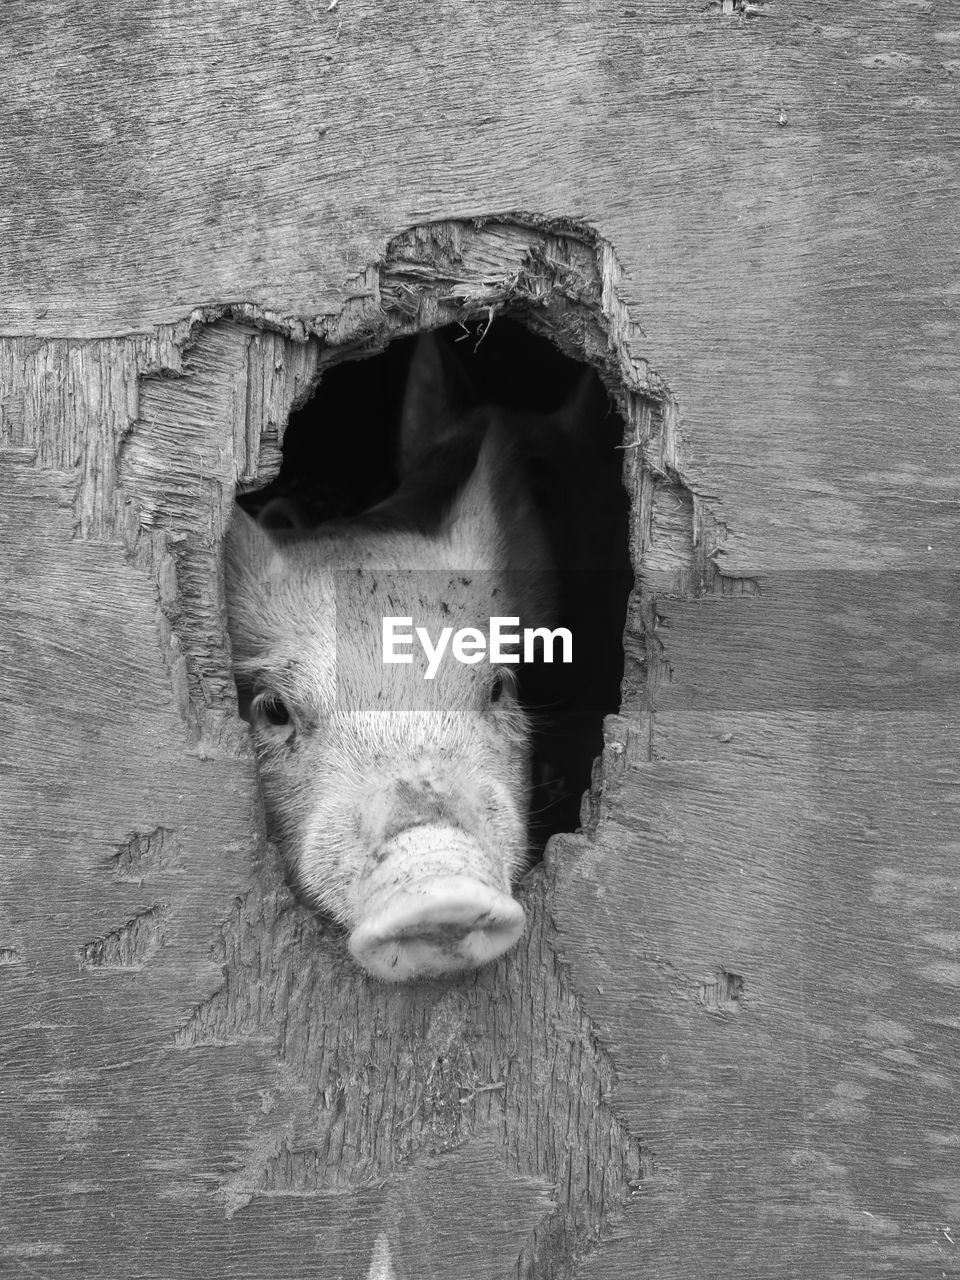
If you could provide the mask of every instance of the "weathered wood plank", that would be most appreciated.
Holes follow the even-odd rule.
[[[577,1242],[612,1222],[643,1140],[654,1166],[613,1240],[582,1265],[583,1276],[955,1274],[956,1266],[956,597],[950,574],[960,500],[955,272],[958,112],[956,23],[934,3],[850,0],[841,12],[805,13],[771,0],[754,19],[663,3],[599,8],[574,1],[502,10],[290,0],[222,9],[129,1],[91,12],[48,0],[10,6],[0,35],[10,83],[0,110],[0,333],[0,413],[10,464],[3,478],[4,874],[0,919],[10,1143],[2,1243],[15,1267],[87,1274],[361,1275],[390,1256],[398,1274],[438,1274],[448,1214],[468,1243],[506,1224],[473,1266],[484,1276],[520,1251],[528,1274],[567,1274]],[[375,265],[412,222],[489,215],[507,210],[599,229],[603,302],[623,377],[670,390],[659,422],[638,411],[629,462],[644,590],[633,611],[627,701],[588,812],[594,838],[556,847],[555,884],[530,888],[535,929],[515,968],[484,976],[457,1003],[423,990],[397,1002],[356,983],[332,940],[285,897],[261,848],[250,760],[241,756],[217,609],[217,543],[230,484],[274,466],[281,421],[313,371],[311,333],[332,344],[382,332],[384,306],[401,315],[416,275],[382,295]],[[504,228],[499,240],[469,242],[467,276],[485,252],[493,279],[526,235]],[[247,350],[206,329],[190,363],[188,325],[233,310]],[[351,1187],[384,1175],[387,1188],[330,1194],[333,1151]],[[460,1088],[498,1081],[503,1057],[508,1088],[475,1095],[459,1125]],[[560,923],[561,967],[541,931],[551,916]],[[477,1181],[475,1228],[455,1202]],[[201,453],[193,470],[177,449],[189,439]],[[460,1046],[438,1083],[435,1058]]]
[[[607,783],[607,819],[576,861],[564,864],[555,910],[563,953],[573,955],[585,1003],[619,1073],[618,1103],[654,1160],[655,1170],[632,1214],[634,1250],[614,1250],[612,1256],[658,1266],[662,1275],[825,1276],[954,1274],[958,1259],[948,1236],[957,1208],[957,931],[958,729],[935,713],[796,713],[690,715],[654,738],[662,760],[626,771],[620,788]],[[605,1253],[583,1275],[621,1274]]]
[[[175,323],[205,305],[239,301],[293,324],[338,313],[395,232],[414,221],[516,210],[594,224],[614,246],[626,271],[624,297],[647,335],[643,353],[682,401],[688,473],[731,529],[728,566],[740,574],[762,563],[916,562],[949,545],[959,479],[950,435],[957,412],[958,343],[943,267],[955,242],[958,117],[951,23],[931,4],[849,2],[837,22],[770,1],[759,18],[723,17],[718,5],[682,16],[667,4],[597,11],[572,2],[489,19],[431,7],[404,15],[361,0],[334,8],[288,0],[276,8],[237,4],[231,40],[223,43],[220,17],[196,3],[162,11],[130,1],[101,25],[53,1],[14,7],[4,27],[8,61],[22,68],[8,103],[0,231],[15,250],[0,298],[0,329],[7,333],[106,334]]]
[[[0,1229],[0,1247],[16,1265],[41,1257],[48,1274],[110,1275],[135,1263],[148,1275],[366,1275],[376,1250],[387,1251],[398,1274],[444,1275],[444,1258],[455,1257],[463,1275],[566,1274],[576,1253],[619,1211],[641,1169],[637,1147],[603,1102],[612,1082],[546,940],[545,885],[535,877],[527,893],[532,925],[520,954],[466,982],[387,990],[361,974],[345,955],[342,938],[291,898],[272,851],[264,850],[252,762],[240,736],[208,732],[237,722],[228,702],[225,630],[218,619],[216,531],[234,477],[253,465],[247,413],[257,413],[269,439],[294,398],[299,374],[284,382],[282,414],[263,410],[278,364],[242,325],[204,330],[172,378],[143,380],[134,419],[111,437],[121,457],[112,507],[117,533],[79,538],[73,512],[84,473],[37,468],[38,448],[9,448],[4,474],[4,697],[12,732],[5,757],[3,938],[5,1058],[16,1066],[0,1120],[11,1151],[6,1184],[21,1191]],[[38,415],[39,433],[68,411],[84,423],[90,406],[80,403]],[[135,375],[137,352],[127,349],[115,377]],[[50,1127],[47,1100],[66,1118]]]

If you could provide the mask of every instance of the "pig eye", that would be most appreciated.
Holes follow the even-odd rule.
[[[513,687],[512,677],[507,673],[500,671],[494,673],[493,682],[490,689],[489,700],[491,705],[495,704],[501,701],[505,690],[509,687]]]
[[[259,715],[271,725],[277,727],[285,726],[291,723],[291,715],[289,709],[281,698],[272,694],[263,694],[256,700],[255,708]]]

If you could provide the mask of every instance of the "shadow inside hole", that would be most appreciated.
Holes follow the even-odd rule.
[[[453,324],[437,332],[445,350],[461,370],[477,406],[498,406],[516,444],[517,461],[547,533],[558,570],[559,612],[554,625],[567,627],[573,634],[573,663],[533,664],[520,668],[519,693],[534,726],[530,834],[531,853],[538,858],[551,834],[578,829],[583,793],[590,788],[592,763],[602,750],[602,718],[619,709],[626,605],[633,580],[628,547],[629,504],[622,483],[623,420],[611,404],[597,375],[516,321],[499,317],[486,332]],[[401,414],[416,338],[394,340],[382,353],[329,367],[309,403],[292,415],[284,439],[282,468],[275,483],[241,498],[242,505],[254,515],[273,497],[293,498],[310,525],[359,514],[393,494],[399,483],[397,463]],[[557,422],[576,400],[582,421],[573,433],[557,429]],[[450,497],[467,477],[463,473],[450,477]]]

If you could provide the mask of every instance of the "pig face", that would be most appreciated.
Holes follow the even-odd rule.
[[[361,966],[380,978],[397,981],[479,966],[513,946],[523,930],[523,910],[511,895],[511,883],[525,861],[530,732],[526,716],[516,698],[513,666],[446,657],[426,680],[427,656],[414,650],[409,663],[386,664],[383,649],[383,619],[409,618],[435,638],[443,628],[488,633],[490,617],[516,617],[522,626],[547,626],[552,606],[551,565],[545,541],[506,439],[491,415],[485,423],[474,414],[467,425],[475,464],[460,492],[443,496],[437,516],[436,486],[425,487],[420,466],[388,503],[356,519],[331,522],[313,530],[266,530],[238,508],[227,538],[226,579],[230,632],[238,684],[247,690],[268,822],[303,896],[350,929],[350,950]],[[435,377],[436,348],[418,356]],[[415,358],[409,402],[419,377]]]

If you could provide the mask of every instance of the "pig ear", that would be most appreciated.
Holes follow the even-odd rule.
[[[527,450],[535,457],[556,454],[558,435],[567,448],[593,450],[603,437],[599,430],[609,411],[609,403],[603,387],[593,369],[586,365],[581,375],[562,405],[551,413],[529,416],[527,433]]]
[[[460,363],[436,334],[430,331],[418,337],[411,362],[402,406],[400,430],[399,471],[401,480],[415,478],[438,449],[445,450],[465,436],[471,436],[471,424],[465,413],[477,398],[469,378]]]
[[[312,527],[301,504],[291,497],[276,497],[268,501],[260,510],[256,522],[260,528],[270,530],[280,534],[307,530]]]
[[[278,572],[282,552],[270,535],[242,508],[235,506],[226,536],[224,561],[226,597],[235,665],[243,665],[257,658],[266,645],[273,615],[269,603],[269,581]]]
[[[577,384],[570,394],[567,400],[552,416],[554,425],[565,435],[575,437],[582,437],[590,432],[597,419],[605,417],[608,407],[602,387],[592,367],[585,366]]]
[[[226,545],[228,561],[241,565],[265,567],[275,552],[275,547],[270,537],[256,520],[252,517],[239,505],[235,505],[226,537]]]
[[[481,567],[493,569],[506,567],[507,538],[498,509],[498,482],[502,469],[502,459],[497,456],[494,437],[501,433],[489,431],[472,473],[452,504],[444,522],[443,530],[462,559],[464,568]]]
[[[247,599],[255,585],[271,576],[276,567],[280,550],[276,542],[258,522],[239,506],[235,506],[225,540],[225,567],[228,592],[238,599]]]
[[[464,567],[487,568],[514,572],[527,582],[523,592],[531,601],[542,602],[549,591],[547,580],[552,582],[553,562],[541,519],[525,481],[508,433],[500,424],[494,424],[487,432],[473,472],[452,506],[445,523],[445,531]]]

